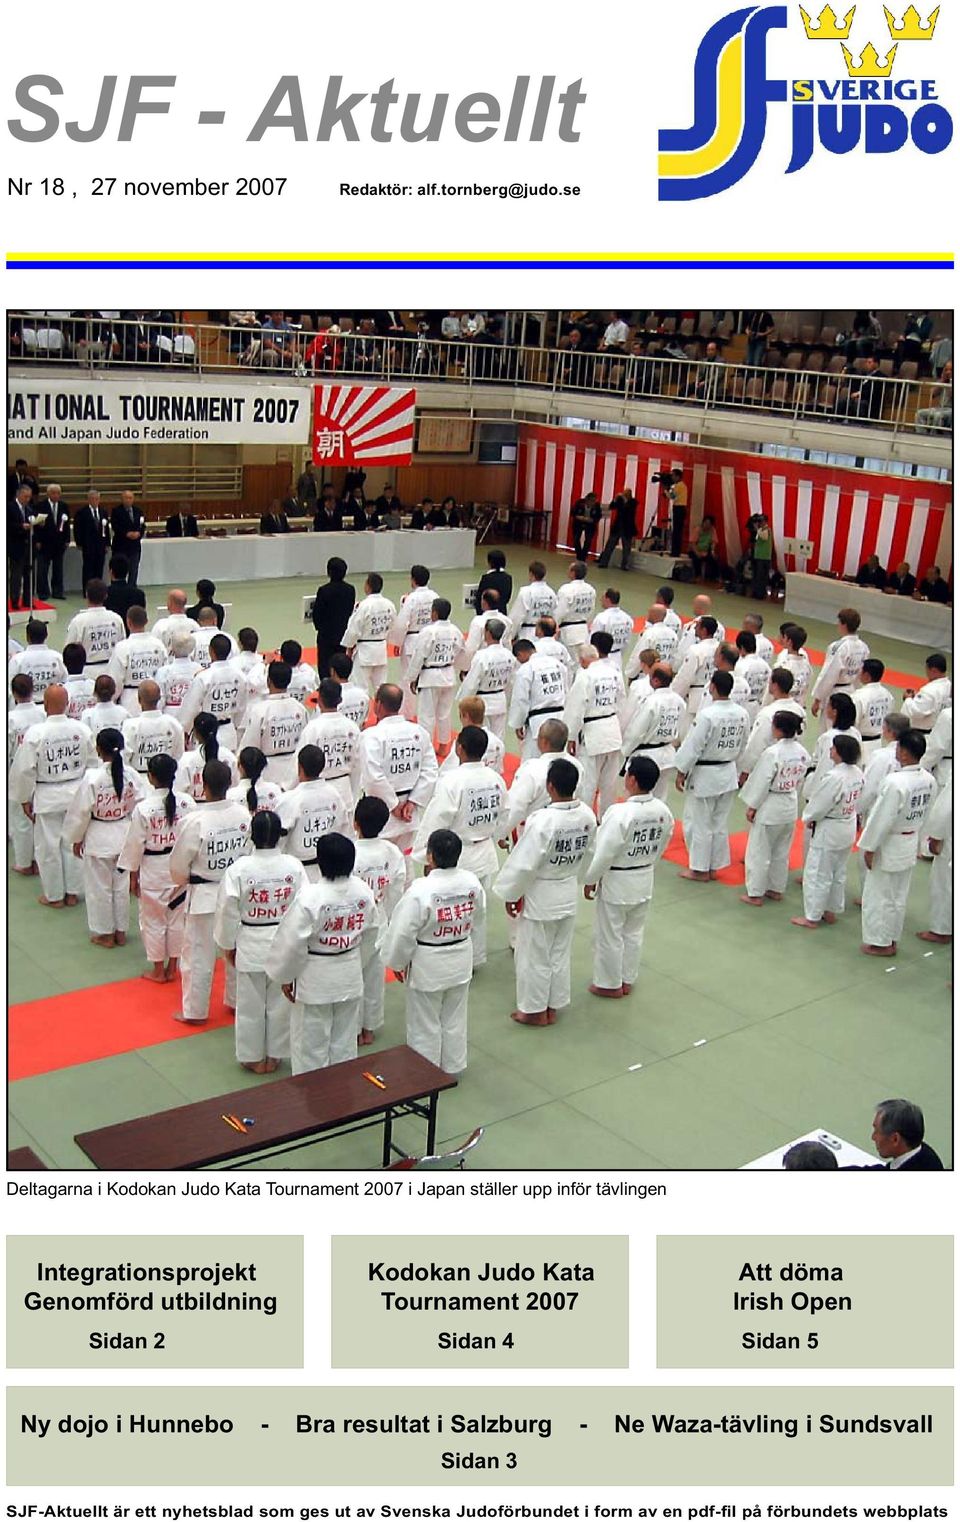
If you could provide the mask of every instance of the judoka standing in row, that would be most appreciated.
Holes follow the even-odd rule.
[[[729,700],[734,679],[729,671],[714,672],[710,687],[712,702],[696,718],[676,756],[676,787],[685,794],[684,830],[690,864],[679,876],[696,881],[714,880],[730,862],[728,818],[737,789],[739,759],[746,745],[749,724],[746,710]],[[701,645],[713,637],[708,635],[701,639]]]

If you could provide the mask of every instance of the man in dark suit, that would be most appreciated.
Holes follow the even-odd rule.
[[[267,535],[285,534],[290,532],[290,525],[286,514],[283,510],[279,499],[273,499],[269,510],[261,515],[260,522],[260,535]]]
[[[38,483],[35,476],[29,472],[28,463],[25,459],[18,459],[13,468],[7,470],[7,499],[9,503],[15,498],[20,486],[29,486],[34,496],[38,490]]]
[[[8,591],[12,610],[19,610],[28,572],[30,530],[29,521],[33,513],[33,492],[29,484],[24,483],[17,490],[7,509]]]
[[[885,1168],[891,1171],[943,1171],[943,1163],[937,1154],[924,1140],[924,1117],[920,1106],[904,1099],[889,1099],[878,1103],[873,1122],[872,1139],[878,1155],[884,1161],[874,1165],[864,1165],[864,1172]]]
[[[198,600],[196,604],[186,609],[186,616],[199,623],[200,608],[211,607],[215,611],[218,628],[222,629],[225,615],[224,606],[215,601],[216,586],[212,581],[204,578],[198,581],[196,585],[196,591]]]
[[[81,552],[82,560],[81,580],[83,590],[90,579],[103,579],[103,570],[110,539],[110,523],[108,515],[100,507],[100,492],[91,489],[87,495],[87,503],[76,512],[73,523],[74,541]]]
[[[186,537],[199,538],[199,530],[197,517],[185,510],[187,505],[183,503],[179,512],[169,517],[166,523],[166,536],[172,538],[179,538]]]
[[[318,588],[313,607],[313,621],[317,634],[317,668],[321,679],[329,674],[329,659],[334,652],[343,648],[342,638],[354,606],[356,595],[355,588],[345,580],[347,569],[347,563],[340,557],[333,557],[327,561],[328,583]]]
[[[144,516],[135,502],[135,494],[130,490],[121,493],[121,502],[114,507],[111,512],[112,550],[124,556],[128,565],[128,581],[131,586],[136,586],[137,578],[146,526]]]
[[[636,500],[624,493],[616,495],[610,507],[610,529],[608,539],[598,560],[598,566],[604,568],[608,565],[617,544],[621,545],[621,570],[627,570],[636,530]]]
[[[34,514],[45,518],[35,531],[35,560],[37,597],[45,601],[52,595],[55,600],[65,600],[63,577],[64,554],[71,537],[71,521],[69,509],[62,499],[60,485],[50,482],[45,496],[39,497],[34,506]]]
[[[487,554],[487,562],[490,569],[481,576],[475,596],[474,605],[478,615],[482,610],[482,597],[484,592],[490,589],[498,591],[500,598],[500,607],[505,610],[511,601],[513,581],[512,577],[506,570],[506,558],[504,552],[498,549],[491,549]]]
[[[129,566],[125,556],[119,553],[112,556],[110,562],[110,580],[104,605],[109,610],[119,614],[126,626],[126,614],[130,606],[137,605],[146,608],[146,598],[143,590],[130,584],[128,580]]]

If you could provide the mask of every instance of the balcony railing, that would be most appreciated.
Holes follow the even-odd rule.
[[[8,315],[8,360],[102,371],[128,370],[214,372],[237,370],[288,378],[442,382],[458,386],[497,385],[600,397],[629,402],[667,403],[708,414],[727,409],[902,432],[949,436],[952,431],[952,388],[938,381],[869,371],[862,359],[840,373],[836,357],[827,369],[795,369],[774,363],[738,364],[685,357],[656,342],[640,353],[587,353],[468,340],[436,340],[423,335],[385,337],[264,325],[253,328],[184,323],[152,317],[139,322],[124,321],[109,314],[31,313]],[[780,359],[768,350],[767,360]]]

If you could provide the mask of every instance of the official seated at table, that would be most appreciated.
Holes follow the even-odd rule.
[[[281,501],[281,511],[288,517],[300,517],[306,515],[309,509],[303,505],[295,494],[292,493]]]
[[[454,496],[448,495],[441,503],[440,511],[444,514],[446,521],[445,527],[461,527],[462,515]]]
[[[425,512],[426,526],[433,528],[448,527],[448,518],[444,508],[431,502],[430,510]],[[427,498],[424,501],[424,509],[426,507]]]
[[[872,554],[859,568],[856,578],[857,585],[864,587],[871,587],[883,591],[887,587],[888,578],[877,554]]]
[[[197,602],[186,609],[186,616],[199,623],[199,614],[201,609],[205,607],[214,608],[218,628],[223,628],[225,613],[224,607],[215,600],[216,587],[212,580],[201,578],[196,584]]]
[[[182,506],[179,512],[170,516],[166,521],[166,538],[199,538],[199,529],[197,517],[186,510],[185,506]]]
[[[340,532],[342,528],[342,516],[341,505],[337,498],[333,485],[329,483],[324,483],[315,510],[313,520],[313,529],[317,532]]]
[[[782,1166],[785,1171],[837,1171],[839,1166],[836,1155],[822,1142],[811,1139],[795,1142],[784,1154]]]
[[[375,507],[383,522],[397,514],[398,519],[403,510],[401,499],[391,485],[385,484],[382,492],[375,502]],[[395,525],[391,523],[386,526],[392,526],[400,527],[399,520]]]
[[[926,571],[917,588],[917,593],[922,599],[942,604],[948,604],[952,602],[952,593],[949,585],[942,577],[939,566],[933,565]]]
[[[912,597],[916,589],[916,578],[911,572],[910,564],[905,561],[900,563],[890,575],[887,582],[887,590],[901,596]]]
[[[341,525],[344,530],[351,531],[364,531],[367,526],[367,519],[364,495],[361,487],[355,485],[345,496],[341,503]]]
[[[884,1100],[876,1107],[871,1138],[881,1162],[871,1165],[863,1165],[863,1171],[882,1169],[893,1171],[943,1171],[943,1164],[937,1152],[924,1141],[925,1125],[922,1109],[916,1104],[901,1098]]]
[[[425,497],[419,505],[414,508],[411,515],[410,528],[414,530],[424,530],[427,526],[427,517],[434,507],[433,498]]]
[[[287,515],[283,510],[280,500],[274,499],[268,511],[261,515],[260,522],[260,534],[272,536],[291,532]]]

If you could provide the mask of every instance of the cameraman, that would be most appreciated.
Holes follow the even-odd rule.
[[[688,493],[682,468],[677,467],[670,474],[671,484],[666,487],[666,494],[672,505],[671,528],[671,554],[676,558],[682,556],[687,515]]]

